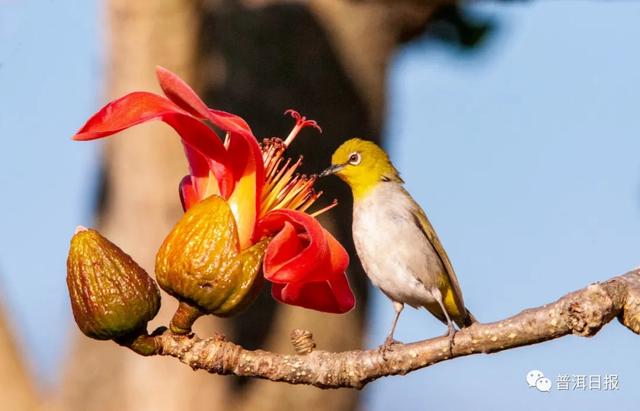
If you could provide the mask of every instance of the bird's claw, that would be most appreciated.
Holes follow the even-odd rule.
[[[443,336],[444,337],[448,337],[448,339],[449,356],[453,356],[453,348],[455,344],[454,339],[457,332],[454,327],[449,327],[447,331]]]
[[[393,345],[398,344],[402,344],[402,342],[394,339],[393,337],[389,336],[388,336],[383,344],[383,346],[391,347]]]
[[[393,346],[395,345],[402,344],[402,342],[394,339],[390,336],[388,336],[385,340],[385,342],[379,347],[379,351],[380,351],[384,360],[388,360],[387,359],[386,355],[394,349]]]

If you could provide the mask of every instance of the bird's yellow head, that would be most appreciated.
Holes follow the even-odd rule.
[[[372,189],[379,183],[393,181],[401,183],[403,182],[398,172],[389,159],[385,151],[373,142],[356,138],[345,141],[333,154],[331,161],[331,166],[321,173],[322,176],[333,174],[337,175],[351,187],[355,200],[361,199]]]

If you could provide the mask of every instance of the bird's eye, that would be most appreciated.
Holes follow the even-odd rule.
[[[349,157],[348,163],[352,165],[358,165],[361,161],[361,157],[360,153],[356,152],[353,152]]]

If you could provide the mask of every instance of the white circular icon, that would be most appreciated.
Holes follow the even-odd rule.
[[[545,377],[542,377],[537,380],[535,385],[538,390],[542,392],[549,392],[551,388],[552,385],[551,380]]]
[[[544,375],[541,371],[537,370],[532,370],[527,373],[526,378],[529,387],[536,387],[536,382],[540,379],[544,377]]]

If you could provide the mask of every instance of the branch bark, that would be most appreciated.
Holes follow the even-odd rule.
[[[175,357],[195,370],[202,369],[214,374],[231,374],[265,379],[293,384],[305,384],[323,388],[361,388],[369,382],[384,376],[400,375],[454,358],[481,353],[491,353],[550,340],[570,334],[591,337],[616,316],[623,325],[640,335],[640,267],[624,275],[616,277],[602,283],[594,283],[583,289],[567,294],[555,302],[527,310],[501,321],[484,324],[475,324],[456,333],[453,349],[449,351],[448,337],[441,337],[410,344],[398,344],[385,353],[378,349],[335,352],[315,350],[310,333],[297,330],[292,334],[292,342],[298,354],[294,355],[280,354],[259,350],[251,351],[226,340],[221,336],[204,339],[194,336],[180,336],[165,332],[151,337],[157,348],[156,354]]]

